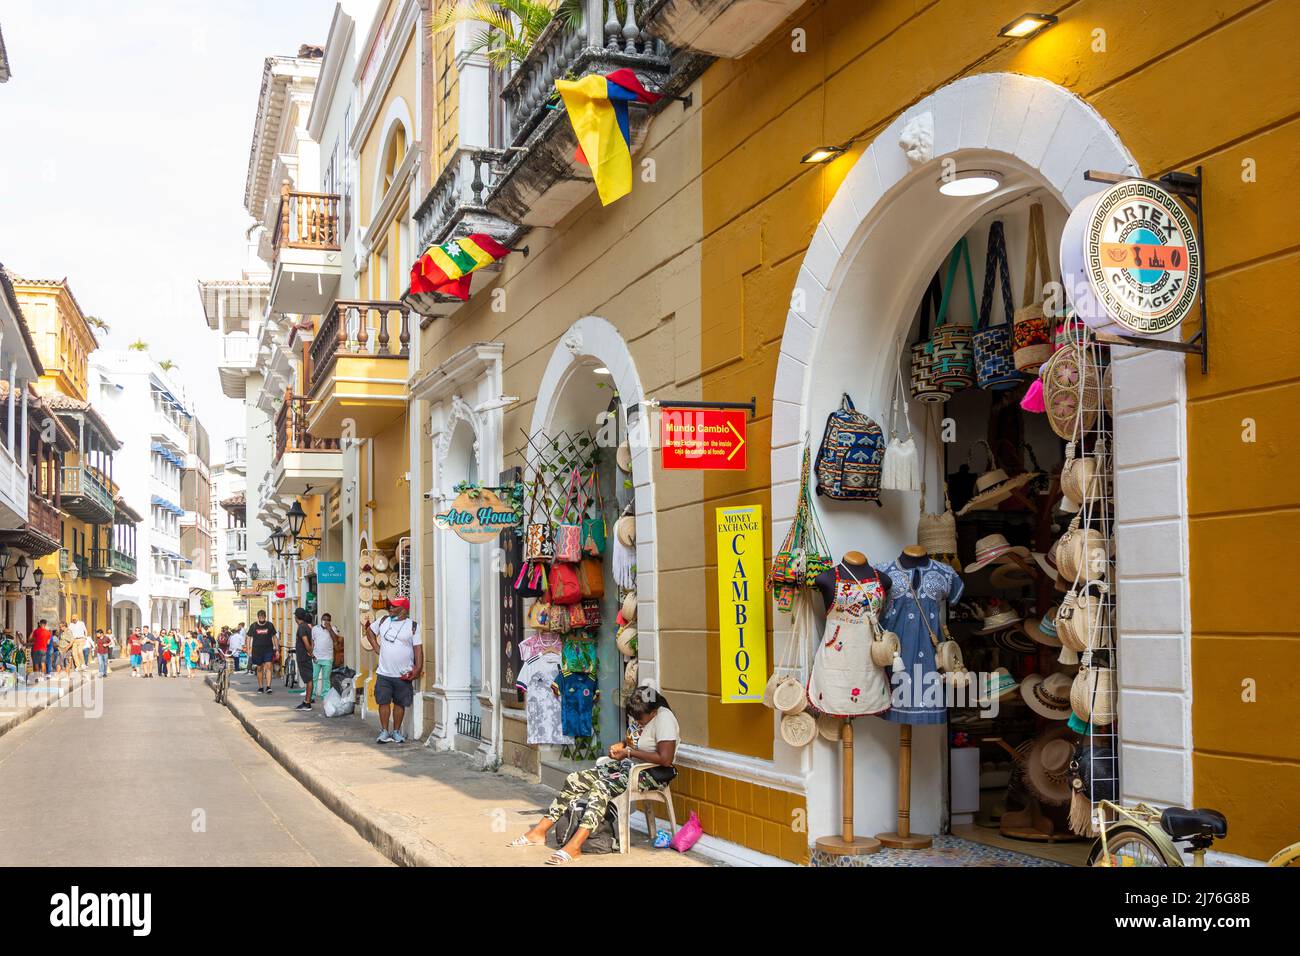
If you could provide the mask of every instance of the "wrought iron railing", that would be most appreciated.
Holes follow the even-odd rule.
[[[340,300],[335,302],[323,320],[310,347],[311,370],[310,385],[312,393],[332,375],[335,362],[339,356],[362,356],[376,358],[406,358],[410,350],[409,308],[401,302]]]

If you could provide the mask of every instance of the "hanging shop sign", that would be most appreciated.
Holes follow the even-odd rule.
[[[1191,218],[1170,192],[1152,181],[1133,179],[1119,182],[1084,199],[1070,214],[1062,235],[1060,258],[1065,289],[1076,314],[1093,329],[1118,334],[1158,335],[1177,327],[1198,307],[1203,266],[1196,230]]]
[[[346,563],[341,561],[325,561],[317,560],[316,565],[317,584],[344,584],[346,580]]]
[[[662,407],[660,413],[660,437],[663,468],[679,470],[727,470],[742,471],[747,468],[746,439],[746,412],[742,410]]]
[[[716,508],[718,610],[721,666],[721,703],[762,702],[767,673],[765,627],[765,603],[762,505]]]
[[[475,492],[465,491],[461,492],[447,511],[435,515],[435,525],[444,530],[450,530],[469,543],[483,543],[494,540],[504,531],[516,527],[520,522],[520,514],[493,491],[485,488]]]

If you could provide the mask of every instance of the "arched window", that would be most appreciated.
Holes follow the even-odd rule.
[[[386,193],[391,186],[404,159],[406,151],[406,131],[404,126],[399,123],[394,126],[390,134],[385,150],[383,164],[383,184],[382,193]]]

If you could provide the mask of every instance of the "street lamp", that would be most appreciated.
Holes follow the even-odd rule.
[[[295,499],[287,514],[287,519],[289,523],[289,530],[295,540],[299,538],[306,516],[306,514],[301,505],[300,501]]]
[[[0,545],[0,576],[2,576],[7,568],[11,557],[9,548],[4,545]]]
[[[277,557],[282,556],[284,548],[286,536],[284,530],[280,528],[276,528],[270,535],[270,542]]]
[[[44,572],[38,567],[32,571],[32,577],[34,584],[34,593],[39,593],[43,582]]]

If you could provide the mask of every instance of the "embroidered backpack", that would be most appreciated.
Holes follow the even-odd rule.
[[[880,502],[881,464],[885,447],[884,437],[880,426],[866,415],[856,411],[849,395],[844,393],[840,408],[829,416],[815,466],[818,495],[840,500]]]

